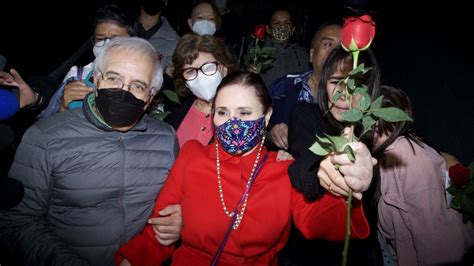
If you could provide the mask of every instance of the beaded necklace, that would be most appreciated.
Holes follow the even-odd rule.
[[[230,217],[234,216],[234,212],[229,212],[227,208],[225,203],[224,196],[221,179],[220,172],[220,159],[218,149],[218,141],[216,141],[216,168],[218,184],[219,197],[225,214]],[[237,214],[235,224],[234,222],[233,229],[236,230],[241,223],[246,207],[249,194],[244,192],[244,200],[239,213]],[[262,139],[256,158],[254,162],[250,176],[247,182],[245,191],[249,191],[247,189],[251,183],[252,177],[255,171],[264,145],[265,135]]]

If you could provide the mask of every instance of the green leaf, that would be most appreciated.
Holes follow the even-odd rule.
[[[474,202],[470,199],[467,197],[462,197],[460,200],[461,209],[469,213],[473,213],[474,211]]]
[[[258,55],[260,55],[262,50],[260,47],[261,46],[256,46],[255,49],[255,53]]]
[[[354,94],[359,94],[361,95],[365,93],[366,95],[368,90],[366,85],[363,84],[359,86],[354,90]]]
[[[332,144],[333,142],[327,137],[321,137],[317,136],[317,141],[323,143]]]
[[[474,184],[472,183],[472,179],[469,184],[465,186],[464,190],[464,194],[466,194],[466,195],[474,192]]]
[[[256,68],[256,72],[259,73],[262,71],[262,63],[260,62],[261,63],[257,63]]]
[[[152,117],[161,121],[162,121],[172,112],[167,111],[165,112],[154,112],[152,113]]]
[[[455,209],[459,209],[461,208],[460,204],[460,200],[459,197],[453,197],[451,203],[451,207]]]
[[[347,145],[344,147],[344,151],[347,155],[351,162],[355,162],[355,153],[351,146],[350,145]]]
[[[376,121],[371,115],[367,115],[362,118],[362,121],[363,131],[361,135],[362,135],[371,130],[373,125],[374,125]]]
[[[381,105],[383,96],[379,96],[378,98],[371,103],[371,110],[376,109],[382,108],[381,107]]]
[[[355,80],[351,78],[348,78],[346,82],[346,83],[348,87],[351,91],[354,91],[355,89],[356,83],[355,85]]]
[[[171,100],[172,102],[176,103],[180,103],[179,98],[176,92],[175,92],[171,90],[164,90],[163,92],[167,98]]]
[[[369,71],[373,69],[372,67],[367,67],[366,69],[365,67],[362,74],[365,74]]]
[[[384,120],[390,122],[409,121],[413,121],[411,117],[403,111],[397,108],[393,107],[389,107],[385,108],[371,109],[371,113],[376,116],[383,119]]]
[[[309,149],[314,153],[321,156],[324,156],[330,152],[335,151],[335,149],[334,145],[331,140],[327,137],[322,137],[316,136],[317,138],[317,140]]]
[[[344,145],[348,143],[348,141],[345,137],[341,136],[332,136],[326,135],[326,139],[327,137],[334,146],[335,150],[335,151],[340,152],[344,151]]]
[[[366,73],[374,68],[370,67],[365,68],[365,67],[364,63],[361,64],[356,67],[356,68],[349,72],[349,75],[355,77],[353,76],[358,76],[366,74]]]
[[[345,121],[352,122],[356,122],[362,119],[362,117],[363,113],[360,110],[356,109],[350,109],[342,113],[342,117]]]
[[[330,151],[328,150],[326,145],[323,146],[321,142],[316,141],[309,149],[311,151],[315,154],[322,156],[323,156],[327,155]]]
[[[262,65],[267,65],[272,63],[273,61],[273,59],[268,59],[264,61],[263,60]]]
[[[446,189],[449,193],[453,195],[457,195],[460,191],[460,190],[453,186],[451,186]]]
[[[263,47],[261,51],[263,52],[261,53],[269,54],[273,54],[276,49],[275,48],[266,46],[267,47]]]
[[[470,178],[471,180],[474,179],[474,162],[471,162],[468,167],[470,170]]]
[[[354,69],[349,72],[349,73],[350,76],[354,76],[360,73],[364,73],[367,71],[364,72],[364,63],[363,63],[359,65]]]
[[[359,106],[360,110],[364,111],[368,109],[369,108],[371,104],[371,100],[370,95],[366,92],[365,88],[361,87],[357,87],[354,93],[354,95],[360,95],[361,97],[360,101],[359,102]]]
[[[344,92],[337,91],[333,96],[331,101],[332,103],[336,103],[344,94]]]

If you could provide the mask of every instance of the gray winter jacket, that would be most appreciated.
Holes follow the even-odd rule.
[[[165,17],[161,16],[160,18],[163,24],[155,34],[148,40],[152,46],[156,49],[156,51],[162,55],[163,57],[161,61],[161,65],[164,69],[168,65],[172,64],[172,57],[175,49],[180,39],[179,35],[176,32],[169,23]]]
[[[18,149],[9,175],[21,181],[25,186],[25,195],[23,201],[16,207],[7,211],[0,212],[0,240],[7,249],[28,265],[114,265],[113,256],[115,251],[128,240],[141,231],[150,215],[155,199],[165,180],[178,152],[178,144],[173,127],[145,115],[133,129],[127,132],[114,131],[98,119],[87,103],[82,108],[57,114],[37,122],[26,132]]]

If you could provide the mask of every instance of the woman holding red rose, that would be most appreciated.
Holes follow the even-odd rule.
[[[332,107],[331,101],[333,93],[343,88],[338,82],[347,77],[353,66],[353,57],[339,45],[329,53],[322,68],[316,93],[315,103],[301,102],[296,103],[291,113],[288,129],[288,136],[289,150],[295,159],[288,169],[289,174],[293,187],[302,192],[309,201],[313,201],[328,193],[340,195],[347,187],[346,180],[350,183],[350,173],[343,169],[341,173],[328,163],[329,156],[324,157],[315,154],[309,149],[316,139],[316,135],[321,136],[325,134],[334,135],[339,134],[345,128],[340,114],[349,107],[344,101],[340,100]],[[368,239],[350,241],[348,261],[353,265],[378,266],[382,261],[376,233],[377,223],[377,206],[372,202],[376,188],[373,181],[362,198],[360,193],[353,194],[355,198],[360,199],[364,202],[364,211],[368,219],[371,229],[371,233]],[[300,237],[289,251],[289,257],[294,263],[311,261],[312,265],[340,265],[344,242],[342,241],[307,240]],[[370,49],[360,55],[359,62],[372,69],[358,81],[367,86],[367,93],[371,95],[371,99],[376,99],[380,94],[380,70],[374,54]],[[371,140],[361,140],[358,144],[365,147],[370,147]],[[360,97],[355,97],[353,104],[356,107]],[[334,181],[329,176],[337,177]],[[347,196],[346,192],[343,196]]]
[[[374,154],[379,157],[380,179],[380,197],[378,205],[379,220],[378,225],[381,240],[381,244],[386,243],[387,255],[392,255],[395,262],[401,265],[443,265],[461,262],[468,251],[474,245],[474,231],[472,225],[463,223],[460,213],[447,206],[445,182],[447,168],[445,159],[435,150],[422,141],[411,130],[412,122],[403,122],[393,123],[379,120],[375,132],[375,145]],[[397,107],[411,115],[411,104],[404,91],[383,85],[382,90],[382,107]]]
[[[322,238],[330,240],[343,240],[345,233],[345,214],[347,206],[344,198],[327,194],[313,202],[306,201],[301,193],[292,188],[287,171],[290,161],[277,161],[276,152],[268,152],[264,146],[266,126],[272,113],[271,100],[263,80],[258,74],[247,72],[234,72],[224,78],[218,88],[213,103],[213,122],[215,129],[215,143],[205,146],[196,141],[190,141],[182,148],[156,201],[152,216],[157,216],[160,210],[170,202],[181,204],[184,224],[182,231],[182,244],[179,248],[163,246],[156,241],[152,227],[148,224],[142,232],[120,248],[116,255],[116,262],[123,265],[158,265],[172,256],[172,265],[215,265],[210,262],[218,262],[220,266],[231,265],[278,265],[277,255],[288,239],[292,220],[307,238]],[[372,169],[371,158],[362,154],[366,149],[357,154],[357,164],[349,163],[347,156],[336,156],[334,163],[339,163],[343,167],[352,170],[353,188],[359,192],[364,191],[371,179]],[[356,201],[352,214],[352,238],[365,238],[370,233],[360,200]]]

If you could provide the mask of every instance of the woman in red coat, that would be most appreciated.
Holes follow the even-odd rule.
[[[271,115],[271,101],[262,78],[257,74],[246,72],[235,72],[224,78],[217,91],[213,107],[216,142],[205,146],[196,141],[190,141],[183,146],[157,199],[153,212],[152,217],[159,216],[158,211],[171,204],[181,204],[184,225],[182,229],[182,244],[179,248],[162,246],[156,239],[152,226],[148,224],[143,232],[136,236],[119,249],[116,255],[116,263],[123,265],[158,265],[172,256],[172,265],[210,265],[211,261],[218,261],[220,265],[277,265],[277,254],[288,240],[291,218],[306,238],[321,238],[331,240],[343,240],[345,233],[346,206],[344,198],[334,196],[328,193],[320,199],[310,203],[305,201],[303,195],[292,188],[287,172],[290,161],[278,162],[274,152],[267,152],[263,146],[265,130]],[[360,201],[356,200],[352,214],[352,238],[366,238],[370,232]],[[363,174],[355,170],[354,177],[359,178],[361,183],[369,183],[372,177],[367,175],[373,169],[364,169]],[[372,160],[369,156],[363,160]]]

